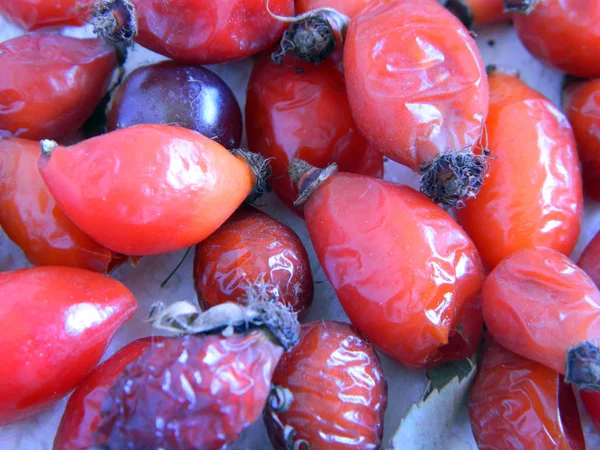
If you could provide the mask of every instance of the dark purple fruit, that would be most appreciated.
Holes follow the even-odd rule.
[[[229,149],[239,147],[242,134],[242,116],[240,108],[231,89],[219,76],[204,67],[188,66],[169,61],[138,68],[131,73],[117,89],[109,107],[107,129],[109,131],[138,124],[172,124],[197,131],[219,143]]]

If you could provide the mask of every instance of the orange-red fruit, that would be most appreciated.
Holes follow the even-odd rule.
[[[246,208],[238,211],[214,233],[196,246],[194,262],[194,285],[202,310],[226,302],[242,302],[247,299],[249,287],[263,284],[270,295],[291,306],[301,320],[306,314],[313,300],[313,281],[307,252],[298,236],[288,227],[282,223],[257,210]]]
[[[521,41],[531,54],[543,62],[575,76],[589,78],[600,77],[600,59],[596,56],[600,47],[600,0],[542,0],[536,2],[534,9],[528,14],[513,14],[512,17],[516,31]]]
[[[130,255],[149,255],[179,250],[199,242],[216,230],[237,208],[252,191],[256,181],[253,171],[245,159],[234,156],[220,145],[196,132],[175,126],[146,124],[129,127],[90,139],[69,147],[56,147],[48,154],[41,154],[39,164],[40,172],[50,191],[65,214],[82,230],[98,242],[114,251]]]
[[[288,410],[281,412],[274,411],[270,398],[269,405],[264,412],[264,418],[271,442],[276,450],[287,450],[291,442],[285,438],[292,428],[295,432],[291,439],[297,444],[304,440],[312,449],[347,450],[359,448],[364,450],[380,448],[383,431],[383,418],[387,405],[387,384],[375,348],[350,324],[332,321],[317,321],[301,325],[300,343],[291,351],[283,355],[273,375],[272,383],[276,386],[289,390],[293,398]]]
[[[296,0],[295,3],[296,14],[302,14],[316,9],[328,7],[334,9],[350,18],[354,17],[358,12],[368,4],[372,0]]]
[[[79,26],[84,25],[87,17],[90,5],[97,0],[54,0],[50,1],[40,0],[3,0],[0,3],[0,14],[7,20],[24,29],[29,31],[45,27],[74,26]]]
[[[474,241],[487,268],[491,270],[502,260],[520,249],[538,246],[548,247],[569,255],[575,246],[578,239],[583,209],[582,183],[574,135],[566,118],[549,100],[536,91],[528,87],[515,76],[496,71],[489,75],[490,91],[490,109],[486,123],[487,135],[482,142],[493,152],[489,164],[489,174],[476,198],[466,202],[465,207],[456,211],[457,220]]]
[[[117,64],[117,54],[113,47],[103,41],[95,39],[77,39],[55,34],[35,33],[14,38],[0,44],[0,53],[2,60],[2,69],[0,73],[0,137],[12,136],[33,139],[58,139],[79,128],[92,113],[104,95],[112,74]]]
[[[5,330],[0,336],[0,351],[3,357],[2,378],[0,385],[0,425],[4,425],[38,413],[73,390],[99,361],[118,328],[135,314],[137,303],[131,292],[119,282],[95,273],[79,269],[51,266],[0,273],[0,329]]]
[[[38,162],[40,150],[39,142],[15,138],[0,139],[0,225],[8,237],[20,247],[29,261],[34,265],[51,265],[75,267],[100,272],[108,272],[125,261],[126,257],[114,253],[94,241],[74,225],[57,206],[41,177],[38,170]]]
[[[511,15],[504,12],[504,5],[503,0],[446,0],[444,6],[459,18],[464,25],[468,28],[476,27],[484,25],[507,22],[511,19]]]
[[[273,174],[270,185],[287,206],[299,212],[293,204],[299,193],[288,172],[289,163],[294,158],[300,158],[317,167],[323,167],[332,162],[337,163],[340,170],[377,177],[381,177],[383,173],[383,157],[358,130],[351,113],[342,73],[335,67],[335,62],[329,59],[318,65],[295,60],[281,67],[274,63],[266,52],[255,61],[248,86],[245,117],[249,149],[271,159]],[[300,73],[295,68],[302,68]]]
[[[600,127],[600,80],[591,80],[572,83],[565,89],[563,99],[563,106],[573,129],[577,142],[582,167],[584,190],[595,200],[600,202],[600,135],[598,131]]]
[[[557,372],[564,374],[575,367],[567,366],[567,356],[571,350],[586,343],[596,347],[600,342],[600,293],[590,278],[568,258],[555,250],[540,248],[520,250],[498,264],[486,279],[482,293],[482,310],[485,322],[493,337],[504,347],[524,357],[541,363]],[[593,359],[592,366],[598,363]]]
[[[360,130],[381,151],[393,160],[417,170],[441,153],[460,150],[477,142],[488,108],[488,86],[484,66],[475,42],[458,19],[434,0],[374,0],[350,22],[344,49],[344,64],[346,83],[352,113]]]
[[[474,244],[448,213],[412,188],[354,174],[338,173],[332,176],[309,197],[304,207],[306,224],[318,258],[350,321],[380,349],[409,367],[430,366],[446,360],[464,358],[472,355],[481,334],[481,320],[463,320],[473,313],[478,316],[477,299],[484,277],[484,270]],[[464,308],[475,308],[466,314]]]
[[[101,420],[100,411],[107,392],[127,365],[139,358],[152,344],[161,342],[167,338],[158,336],[156,337],[139,339],[128,344],[104,362],[93,369],[78,386],[76,390],[71,394],[54,439],[53,450],[86,450],[94,444],[93,435]]]
[[[600,288],[600,231],[594,237],[588,244],[584,250],[579,260],[578,264],[594,282]]]
[[[571,386],[565,384],[562,376],[541,364],[531,361],[505,349],[488,337],[481,367],[472,390],[469,405],[469,410],[473,432],[478,448],[503,450],[538,449],[584,450],[585,444],[575,397]]]

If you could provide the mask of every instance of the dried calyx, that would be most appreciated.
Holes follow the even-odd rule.
[[[567,357],[565,380],[568,383],[575,384],[578,388],[598,392],[600,392],[600,350],[596,344],[590,341],[587,341],[569,350]]]
[[[269,10],[269,14],[277,20],[290,23],[289,28],[284,32],[278,51],[272,53],[272,60],[279,65],[283,65],[285,56],[289,55],[310,63],[317,64],[322,62],[332,54],[337,44],[337,39],[343,44],[350,19],[343,14],[332,8],[325,7],[313,10],[295,17],[287,17],[274,14]]]
[[[315,167],[303,160],[295,158],[293,158],[289,166],[289,171],[292,181],[297,185],[299,193],[298,197],[294,202],[294,206],[300,206],[307,200],[314,191],[330,177],[337,172],[337,165],[333,163],[323,169]]]
[[[259,154],[251,152],[245,149],[232,149],[230,151],[233,155],[244,159],[248,164],[253,172],[255,179],[255,186],[251,194],[248,196],[247,201],[251,203],[269,191],[268,179],[272,176],[272,171],[270,165],[270,158],[265,158]]]
[[[461,22],[467,29],[472,29],[474,22],[474,14],[471,8],[465,0],[447,0],[444,5],[454,16],[458,18]]]
[[[421,192],[446,209],[453,208],[459,209],[465,206],[466,201],[475,197],[480,191],[489,165],[488,160],[491,154],[487,149],[483,149],[481,154],[474,154],[470,149],[453,153],[444,153],[439,155],[431,162],[423,166],[420,171],[421,177]]]
[[[288,351],[297,344],[299,337],[299,323],[295,313],[286,305],[274,299],[274,298],[256,297],[249,297],[245,305],[229,302],[217,305],[203,312],[198,307],[187,302],[177,302],[167,307],[161,304],[156,304],[150,313],[149,320],[156,328],[173,332],[198,335],[220,333],[225,336],[229,336],[235,333],[243,333],[260,327],[270,332],[276,342]]]
[[[538,3],[538,0],[504,0],[504,12],[509,13],[518,13],[528,15],[534,10]]]
[[[133,44],[133,39],[138,33],[137,17],[134,4],[131,0],[102,0],[91,11],[92,18],[93,32],[99,37],[105,40],[116,47],[123,53]]]

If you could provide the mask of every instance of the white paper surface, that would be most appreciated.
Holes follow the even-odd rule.
[[[139,303],[138,315],[121,329],[107,351],[105,358],[132,340],[149,335],[154,331],[143,322],[152,303],[159,300],[168,303],[179,300],[196,301],[192,283],[192,256],[188,259],[163,290],[160,284],[183,256],[182,252],[142,258],[137,267],[123,266],[116,270],[114,277],[124,283],[135,295]],[[480,30],[477,40],[485,63],[519,70],[523,81],[542,92],[559,106],[562,73],[544,66],[527,53],[518,40],[512,28],[507,25]],[[325,319],[348,321],[317,260],[302,220],[288,210],[272,193],[259,201],[260,208],[293,228],[303,241],[309,253],[315,284],[314,302],[306,321]],[[399,423],[411,406],[419,400],[426,382],[424,371],[409,370],[382,355],[382,363],[389,383],[389,406],[385,416],[384,448],[391,448],[390,440]],[[32,418],[0,428],[0,450],[50,450],[66,401],[62,400],[46,411]],[[223,78],[234,91],[243,111],[247,80],[251,70],[251,60],[209,67]],[[466,408],[462,408],[461,414],[443,446],[444,450],[470,450],[477,449],[472,435]],[[580,238],[572,257],[576,261],[585,246],[600,228],[600,204],[586,198],[584,223]],[[21,251],[0,231],[0,272],[29,266]],[[235,449],[267,450],[271,448],[261,420],[246,431],[241,440],[231,447]],[[396,163],[388,162],[386,166],[386,179],[418,188],[418,176]],[[127,73],[138,66],[166,59],[136,45],[126,64]],[[584,425],[589,449],[600,449],[600,438],[588,418],[584,416]],[[23,33],[20,29],[6,23],[0,16],[0,42]],[[89,29],[65,29],[64,34],[80,37],[92,36]],[[491,39],[495,44],[489,45]]]

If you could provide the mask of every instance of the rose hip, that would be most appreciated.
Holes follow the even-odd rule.
[[[138,68],[128,75],[113,95],[109,108],[107,127],[108,131],[139,124],[171,124],[194,130],[214,140],[226,148],[231,149],[239,147],[242,135],[242,115],[238,104],[232,91],[218,75],[203,67],[188,66],[169,61]]]
[[[285,450],[291,448],[303,448],[337,450],[360,448],[366,450],[380,448],[383,431],[383,418],[387,404],[387,384],[375,348],[351,325],[339,322],[322,320],[301,325],[299,345],[283,356],[276,368],[272,381],[274,386],[264,413],[264,418],[271,442],[276,450]]]
[[[504,7],[503,0],[447,0],[443,5],[450,11],[469,29],[479,26],[504,22],[508,22],[511,18],[510,14],[504,13]]]
[[[489,275],[483,287],[481,303],[485,323],[496,341],[504,347],[524,357],[540,363],[564,375],[567,382],[588,390],[600,390],[599,372],[600,362],[600,293],[590,278],[568,258],[555,250],[540,248],[520,250],[502,261]]]
[[[89,15],[89,9],[95,0],[54,0],[50,1],[30,0],[3,0],[0,4],[0,14],[9,21],[25,30],[30,31],[46,27],[73,26],[79,26],[84,25]]]
[[[579,260],[578,264],[594,282],[596,286],[600,286],[600,231],[594,237],[588,244],[584,250]]]
[[[259,284],[266,294],[275,298],[290,306],[301,320],[306,314],[313,300],[313,284],[308,255],[298,236],[288,227],[258,210],[247,208],[238,211],[214,233],[196,246],[194,262],[194,284],[201,308],[207,309],[217,304],[228,302],[239,302],[247,298],[247,291],[251,284]]]

